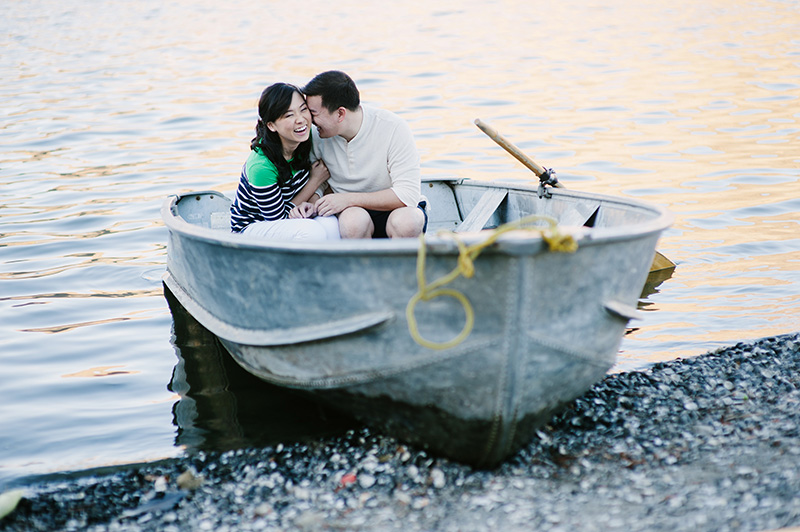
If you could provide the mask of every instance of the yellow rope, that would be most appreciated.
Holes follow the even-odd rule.
[[[420,235],[420,246],[418,252],[416,273],[418,284],[418,290],[409,301],[406,310],[406,315],[410,334],[419,345],[432,349],[442,350],[457,346],[468,337],[474,325],[474,311],[472,305],[464,294],[453,289],[441,288],[461,275],[467,278],[472,278],[475,272],[474,261],[484,249],[491,245],[504,233],[518,229],[533,230],[539,232],[551,251],[571,253],[577,251],[577,244],[571,235],[559,233],[556,220],[548,216],[531,215],[502,225],[495,229],[484,241],[468,246],[453,233],[444,231],[438,234],[447,235],[454,239],[459,250],[457,265],[450,273],[428,284],[425,278],[426,249],[424,235]],[[419,301],[428,301],[440,296],[449,296],[459,301],[464,308],[466,319],[463,329],[455,338],[445,342],[434,342],[424,339],[419,332],[414,310]],[[549,224],[548,228],[526,226],[537,221],[543,221]]]

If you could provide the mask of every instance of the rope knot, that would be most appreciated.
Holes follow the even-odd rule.
[[[548,245],[549,251],[568,253],[574,253],[578,247],[577,243],[571,235],[559,233],[556,229],[543,233],[542,237]]]
[[[457,260],[458,268],[458,272],[466,278],[471,278],[474,276],[475,270],[473,257],[466,245],[460,239],[455,239],[457,245],[459,249],[459,255]]]

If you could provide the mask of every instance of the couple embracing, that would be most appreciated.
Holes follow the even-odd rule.
[[[264,90],[259,101],[256,136],[251,142],[251,152],[243,168],[235,199],[231,207],[231,225],[234,232],[276,240],[298,240],[315,241],[350,238],[416,237],[426,229],[427,216],[420,192],[420,161],[410,128],[402,119],[390,112],[361,104],[359,92],[353,80],[342,71],[328,71],[315,76],[302,90],[292,85],[278,82]]]

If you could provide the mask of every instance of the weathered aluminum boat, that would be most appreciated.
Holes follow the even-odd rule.
[[[412,309],[419,335],[410,334],[407,306],[418,290],[418,239],[337,241],[321,243],[271,242],[229,233],[229,199],[214,191],[167,197],[161,212],[169,231],[166,287],[201,324],[215,334],[239,365],[270,383],[306,391],[380,430],[445,456],[483,468],[497,465],[531,439],[535,430],[562,406],[583,393],[613,365],[628,320],[634,317],[659,236],[672,220],[663,208],[625,199],[555,188],[542,195],[535,185],[465,180],[424,180],[423,191],[429,201],[429,226],[425,241],[424,277],[435,280],[454,270],[460,253],[454,234],[467,245],[481,243],[499,225],[533,214],[550,216],[578,242],[575,253],[551,252],[539,231],[504,232],[474,260],[474,277],[457,277],[448,287],[463,295],[474,308],[474,325],[466,330],[467,311],[456,295],[421,301]],[[423,346],[426,342],[444,344],[461,334],[467,338],[441,350]]]

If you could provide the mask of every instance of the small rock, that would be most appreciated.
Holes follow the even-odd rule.
[[[359,474],[358,481],[360,486],[365,489],[372,487],[376,482],[376,477],[370,474],[366,473]]]
[[[446,479],[444,473],[441,469],[436,468],[431,471],[431,478],[434,488],[440,489],[444,487],[446,483]]]
[[[167,481],[164,476],[160,476],[155,479],[154,484],[154,489],[156,493],[162,493],[166,492],[167,488]]]
[[[179,488],[184,490],[191,491],[196,489],[203,485],[204,478],[201,476],[197,476],[190,470],[185,470],[177,479],[177,484]]]

